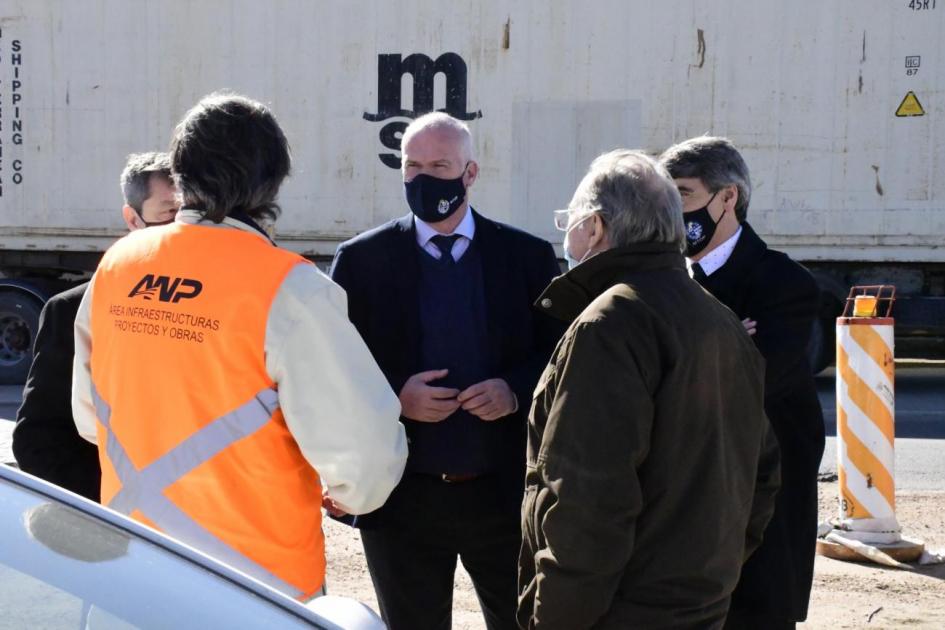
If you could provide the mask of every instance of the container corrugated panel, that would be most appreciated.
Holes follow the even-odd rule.
[[[285,246],[310,254],[331,255],[338,241],[405,212],[396,148],[400,132],[413,116],[435,107],[469,120],[482,172],[473,192],[474,205],[487,214],[560,242],[551,225],[551,210],[565,206],[593,156],[607,149],[633,146],[657,153],[673,142],[704,133],[726,135],[743,149],[755,186],[749,218],[769,242],[804,260],[945,261],[945,49],[945,1],[870,0],[835,2],[626,1],[340,2],[220,0],[204,2],[1,0],[0,7],[0,246],[7,248],[100,250],[122,231],[118,177],[127,153],[166,148],[174,124],[203,94],[227,88],[271,104],[289,136],[295,161],[294,175],[283,188],[279,238]],[[895,115],[910,93],[923,115]],[[904,112],[917,112],[910,99]]]

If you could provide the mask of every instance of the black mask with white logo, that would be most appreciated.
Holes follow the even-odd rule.
[[[464,167],[463,174],[454,179],[443,179],[424,174],[416,175],[412,180],[404,182],[404,187],[406,200],[411,210],[417,218],[427,223],[435,223],[445,220],[455,213],[463,203],[466,193],[466,187],[463,180],[466,171]]]
[[[728,210],[723,210],[722,214],[717,221],[713,221],[708,209],[717,194],[717,191],[702,208],[684,214],[687,246],[685,255],[690,258],[698,254],[706,248],[715,233],[718,224]]]

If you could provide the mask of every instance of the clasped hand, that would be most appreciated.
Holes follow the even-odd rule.
[[[412,376],[406,382],[399,395],[403,415],[412,420],[435,423],[442,421],[461,408],[485,421],[491,421],[513,413],[516,408],[515,396],[506,382],[499,378],[489,379],[473,385],[463,390],[452,388],[431,386],[429,383],[445,377],[450,372],[446,369],[421,372]]]

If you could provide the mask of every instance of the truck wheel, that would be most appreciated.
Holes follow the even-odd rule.
[[[22,291],[0,291],[0,384],[23,384],[28,374],[32,359],[32,349],[38,326],[42,305],[37,299]]]
[[[813,375],[818,374],[831,364],[833,358],[833,354],[835,342],[834,337],[834,333],[828,321],[819,318],[814,320],[810,339],[808,345],[807,352]]]

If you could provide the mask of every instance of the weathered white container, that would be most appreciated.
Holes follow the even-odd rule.
[[[173,125],[201,95],[226,87],[270,103],[288,132],[295,154],[295,176],[285,187],[280,235],[301,252],[330,255],[337,241],[404,212],[398,172],[380,161],[382,128],[407,116],[371,122],[364,115],[378,113],[379,55],[424,55],[430,63],[454,53],[452,73],[420,78],[430,82],[433,108],[447,107],[447,90],[464,93],[462,114],[470,114],[483,170],[475,201],[488,214],[553,238],[550,211],[564,205],[589,161],[602,150],[626,145],[658,152],[675,141],[704,132],[727,135],[744,151],[756,182],[750,218],[768,239],[803,259],[945,260],[945,98],[945,2],[873,1],[821,2],[629,1],[343,2],[224,0],[198,2],[3,0],[0,4],[0,137],[3,146],[0,236],[4,248],[100,248],[121,231],[117,177],[127,153],[165,147]],[[402,86],[398,108],[412,113],[417,76],[388,74],[380,81]],[[907,93],[914,92],[926,115],[897,118],[896,109]]]
[[[174,124],[202,95],[227,88],[270,103],[289,136],[295,159],[294,175],[283,189],[278,238],[285,246],[312,256],[330,257],[339,241],[405,212],[397,160],[398,133],[413,116],[435,107],[470,120],[481,168],[473,202],[482,212],[559,242],[550,213],[565,204],[593,156],[614,147],[638,147],[656,153],[676,141],[704,133],[727,135],[741,148],[751,168],[755,188],[748,218],[769,243],[814,266],[828,289],[845,293],[851,271],[834,263],[871,262],[869,282],[894,281],[902,292],[941,297],[945,284],[945,0],[758,1],[693,0],[495,1],[448,3],[425,0],[390,2],[211,0],[204,2],[128,0],[0,0],[0,266],[8,270],[55,258],[22,256],[21,252],[101,251],[122,232],[118,176],[128,153],[166,147]],[[896,116],[908,94],[914,95],[923,115]],[[912,99],[902,113],[918,113]]]

